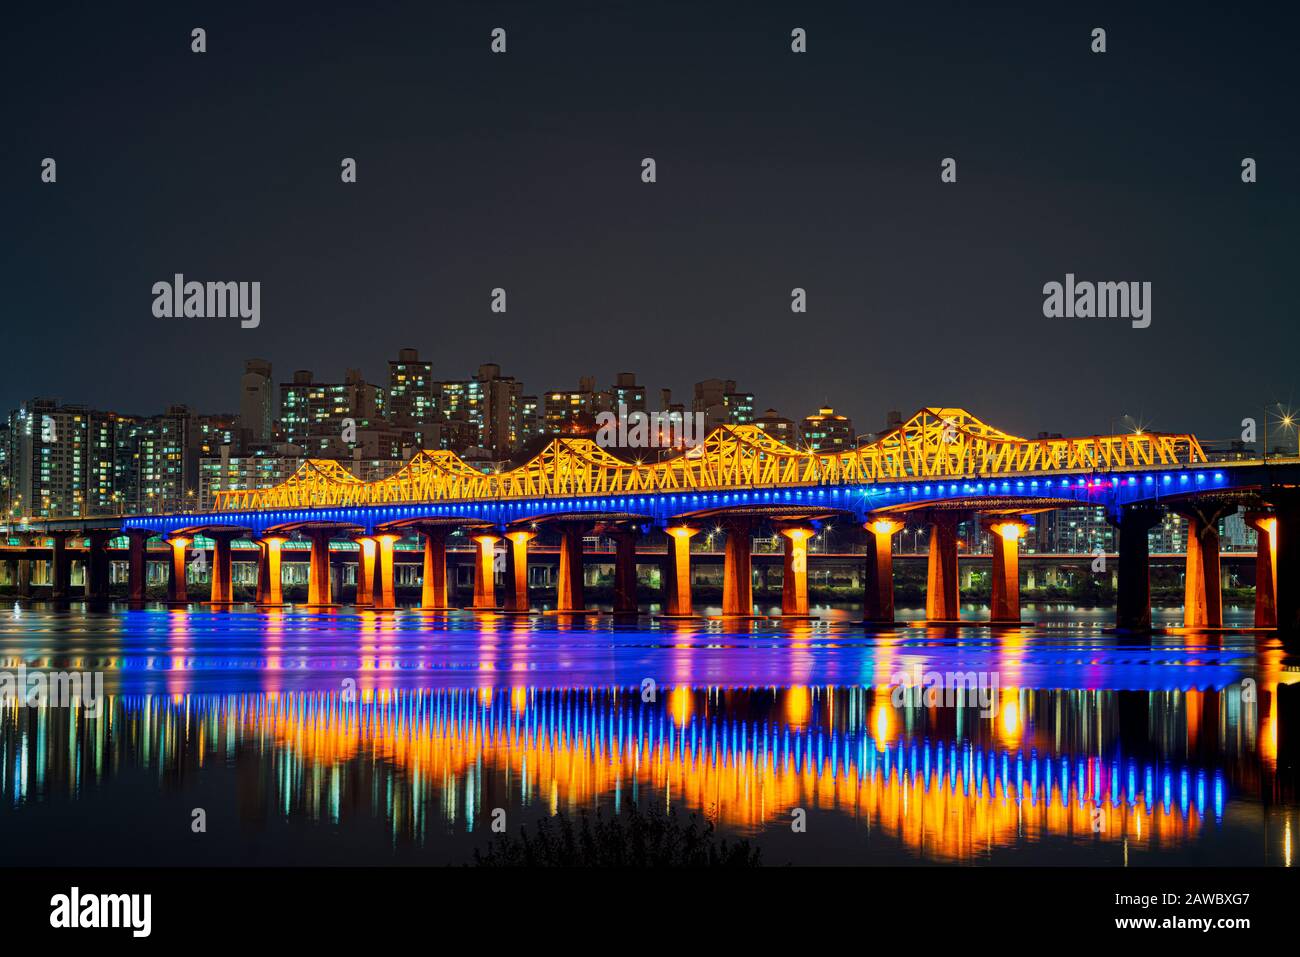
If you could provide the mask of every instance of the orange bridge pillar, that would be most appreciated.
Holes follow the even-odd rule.
[[[807,617],[809,613],[808,590],[808,542],[816,532],[810,525],[800,524],[780,528],[779,533],[784,539],[783,583],[782,588],[782,615],[789,617]]]
[[[557,610],[562,612],[569,611],[581,611],[585,609],[583,551],[583,538],[587,530],[587,523],[575,522],[560,522],[559,526],[561,535],[561,542],[558,581]]]
[[[474,595],[472,608],[478,610],[493,610],[497,609],[495,585],[495,545],[501,537],[488,531],[470,536],[477,549],[474,570]]]
[[[279,607],[283,605],[281,561],[281,545],[285,539],[275,536],[269,536],[258,540],[259,554],[256,603],[264,607]]]
[[[866,578],[864,594],[864,620],[870,623],[893,623],[895,615],[893,579],[892,543],[894,534],[903,528],[903,524],[887,516],[870,520],[865,526],[867,533]]]
[[[394,568],[394,547],[400,536],[389,533],[375,535],[376,549],[372,607],[377,610],[390,610],[396,607]]]
[[[665,528],[668,548],[661,574],[665,612],[668,617],[693,617],[693,611],[691,587],[690,540],[700,530],[686,525],[677,525]]]
[[[329,544],[331,535],[327,529],[314,528],[306,532],[311,544],[309,564],[309,586],[308,605],[314,607],[324,607],[332,604]]]
[[[989,524],[993,542],[992,571],[991,620],[996,623],[1018,623],[1021,619],[1019,595],[1019,574],[1018,555],[1019,541],[1028,529],[1025,523],[1012,520],[998,520]]]
[[[446,539],[448,532],[447,528],[442,526],[428,526],[421,529],[420,533],[424,540],[422,597],[421,608],[428,610],[443,610],[449,608],[447,585]]]
[[[1203,509],[1195,508],[1184,513],[1188,522],[1185,581],[1184,627],[1221,628],[1223,623],[1222,610],[1220,544],[1216,521],[1225,513],[1221,508]]]
[[[1277,606],[1277,569],[1276,552],[1278,521],[1274,514],[1248,513],[1246,517],[1248,524],[1256,530],[1257,537],[1255,610],[1254,621],[1255,628],[1276,628],[1278,623]]]
[[[505,606],[507,611],[517,614],[527,614],[531,608],[528,587],[528,545],[536,536],[535,532],[523,529],[517,529],[506,533],[506,538],[509,544],[506,553],[506,576],[507,592]]]
[[[370,536],[358,536],[355,541],[358,546],[358,559],[357,563],[355,603],[356,607],[363,607],[371,605],[374,599],[376,545],[375,539]]]
[[[233,571],[232,541],[239,536],[237,532],[225,530],[210,530],[206,533],[213,541],[213,558],[210,576],[211,589],[209,603],[215,605],[228,605],[233,603]]]
[[[957,621],[960,616],[958,577],[957,538],[958,514],[950,511],[936,511],[931,514],[928,559],[926,602],[926,618],[931,621]]]
[[[191,540],[184,537],[172,537],[167,540],[171,550],[170,574],[168,584],[168,602],[176,604],[183,604],[188,603],[186,576],[187,570],[187,547]]]
[[[724,557],[723,617],[751,617],[753,613],[751,553],[753,520],[747,517],[732,517],[723,522],[726,537]]]

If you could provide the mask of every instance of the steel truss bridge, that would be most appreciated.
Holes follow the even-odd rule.
[[[220,491],[215,495],[218,512],[440,503],[474,503],[561,498],[685,494],[762,489],[872,489],[885,483],[950,479],[992,480],[1005,476],[1055,476],[1069,473],[1195,465],[1207,459],[1194,435],[1143,432],[1083,438],[1024,439],[993,428],[962,409],[926,408],[873,444],[830,454],[791,448],[755,426],[724,426],[710,433],[702,444],[656,464],[627,462],[587,439],[555,439],[530,461],[506,472],[484,473],[448,451],[420,451],[395,475],[373,482],[362,482],[333,460],[307,460],[289,480],[268,489]]]

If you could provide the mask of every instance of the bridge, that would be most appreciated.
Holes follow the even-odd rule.
[[[583,538],[594,530],[615,541],[615,613],[635,614],[638,543],[661,539],[665,617],[692,617],[690,540],[706,522],[726,529],[723,617],[753,617],[751,542],[756,528],[771,529],[784,541],[782,615],[807,618],[807,543],[828,522],[857,526],[866,547],[865,621],[886,626],[894,621],[892,539],[905,516],[930,526],[925,615],[934,622],[958,621],[957,525],[975,518],[993,534],[992,623],[1014,623],[1020,620],[1018,556],[1027,516],[1080,503],[1103,507],[1119,531],[1117,625],[1138,631],[1151,627],[1147,532],[1170,510],[1189,520],[1184,623],[1189,627],[1222,627],[1217,521],[1244,506],[1247,519],[1258,531],[1256,627],[1300,633],[1300,458],[1210,462],[1195,435],[1138,431],[1121,435],[1028,439],[1003,432],[959,408],[925,408],[871,444],[836,452],[794,449],[753,426],[718,427],[699,445],[655,462],[626,461],[586,438],[556,438],[531,460],[513,469],[484,473],[447,450],[420,451],[394,476],[364,483],[333,460],[307,460],[291,478],[273,488],[219,491],[212,512],[46,521],[56,580],[67,581],[66,541],[75,534],[89,537],[87,595],[107,592],[106,541],[115,533],[129,536],[130,597],[142,601],[147,539],[161,535],[171,548],[170,601],[185,603],[187,550],[197,534],[213,540],[212,603],[232,604],[231,542],[249,536],[259,547],[258,605],[282,606],[281,545],[293,536],[311,541],[308,606],[329,607],[335,603],[330,543],[341,539],[357,544],[346,556],[357,565],[356,603],[378,609],[395,608],[393,544],[413,534],[423,540],[422,608],[448,610],[446,536],[460,528],[476,547],[473,610],[530,614],[526,574],[529,544],[543,528],[555,531],[561,540],[556,612],[583,614]],[[504,602],[497,601],[494,567],[497,545],[505,547]]]

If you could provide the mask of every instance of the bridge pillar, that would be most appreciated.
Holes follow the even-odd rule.
[[[329,544],[330,540],[330,530],[323,528],[312,528],[305,532],[311,543],[308,585],[308,607],[327,607],[333,604],[332,599]]]
[[[893,624],[895,615],[893,580],[893,564],[892,543],[893,535],[904,527],[901,523],[889,517],[880,517],[872,520],[864,526],[867,532],[866,578],[864,594],[864,620],[869,623]]]
[[[17,595],[22,598],[30,598],[32,593],[32,570],[34,561],[26,556],[17,560],[16,565],[16,575]],[[32,546],[32,542],[27,535],[23,535],[18,537],[23,546]]]
[[[233,605],[232,550],[232,542],[238,536],[238,532],[223,530],[210,530],[205,534],[213,540],[213,559],[211,571],[211,589],[209,603],[215,605]]]
[[[377,610],[391,610],[396,608],[394,554],[394,547],[400,536],[392,533],[375,535],[376,557],[374,573],[373,598],[373,608]]]
[[[638,613],[636,567],[637,563],[636,547],[639,530],[634,524],[621,524],[605,530],[615,542],[614,592],[613,610],[615,614],[632,615]]]
[[[276,536],[268,536],[257,541],[260,550],[258,568],[256,601],[258,606],[267,607],[279,607],[283,605],[281,556],[281,549],[284,539]]]
[[[187,548],[191,540],[184,537],[168,537],[167,542],[171,549],[170,573],[168,583],[168,603],[173,604],[188,604],[188,599],[186,575],[187,571]]]
[[[1255,577],[1256,582],[1254,624],[1256,628],[1276,628],[1278,623],[1277,608],[1277,569],[1276,552],[1278,523],[1276,515],[1256,512],[1246,514],[1246,522],[1256,530],[1257,542]]]
[[[88,601],[107,601],[109,596],[110,561],[108,550],[108,544],[112,537],[110,532],[97,530],[89,533],[89,546],[86,564],[85,595]]]
[[[1217,521],[1226,512],[1222,507],[1209,509],[1193,508],[1183,513],[1188,521],[1185,580],[1184,628],[1221,628],[1223,623],[1222,606],[1220,549]]]
[[[808,541],[816,532],[810,525],[799,524],[780,528],[779,533],[783,538],[784,551],[782,597],[782,617],[809,617],[807,558]]]
[[[722,521],[726,536],[724,558],[723,604],[722,613],[724,617],[753,617],[753,611],[751,553],[753,520],[747,517],[732,517]]]
[[[358,536],[354,541],[359,547],[356,577],[356,590],[354,603],[358,607],[370,606],[374,600],[376,541],[372,536]]]
[[[583,538],[589,528],[585,522],[560,522],[559,526],[561,535],[557,597],[557,612],[580,611],[585,610],[583,551]]]
[[[71,533],[65,532],[51,532],[50,536],[52,541],[52,556],[50,569],[51,601],[66,601],[69,597],[72,566],[72,557],[66,546]]]
[[[1131,505],[1122,507],[1117,523],[1119,533],[1118,554],[1116,620],[1117,629],[1126,631],[1141,632],[1150,631],[1152,622],[1150,597],[1149,548],[1149,533],[1151,528],[1160,523],[1163,513],[1161,508],[1147,505]]]
[[[957,533],[958,519],[957,512],[933,511],[930,518],[926,600],[926,618],[930,621],[957,621],[960,617],[960,595],[958,585]]]
[[[127,533],[128,541],[128,600],[134,604],[141,604],[145,601],[147,580],[148,554],[148,542],[151,533],[132,530]]]
[[[528,588],[528,543],[536,537],[536,533],[529,530],[519,529],[508,532],[505,536],[509,544],[506,553],[506,575],[507,591],[504,609],[515,614],[526,614],[530,612],[530,600]]]
[[[494,557],[495,544],[500,540],[500,536],[486,532],[471,536],[471,540],[475,543],[477,550],[474,572],[474,595],[472,608],[478,610],[494,610],[498,607],[496,602]]]
[[[1277,522],[1275,557],[1276,577],[1275,593],[1277,628],[1289,651],[1295,651],[1296,643],[1300,638],[1300,493],[1280,491],[1268,496],[1274,505]]]
[[[690,559],[690,539],[700,530],[683,524],[665,528],[668,548],[661,574],[665,617],[682,618],[694,617],[692,601]]]
[[[449,608],[447,585],[446,539],[448,532],[444,526],[429,526],[419,529],[424,541],[422,597],[421,607],[426,610],[444,610]]]
[[[1019,623],[1021,619],[1019,595],[1019,585],[1018,542],[1029,528],[1025,523],[1012,520],[999,520],[989,524],[993,544],[992,569],[991,621],[995,623]]]

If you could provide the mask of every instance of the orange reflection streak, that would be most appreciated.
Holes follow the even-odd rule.
[[[489,692],[438,693],[377,691],[351,706],[335,694],[305,693],[253,699],[239,713],[241,728],[251,735],[270,735],[309,767],[328,768],[364,755],[406,770],[414,789],[440,783],[454,793],[481,768],[503,773],[526,795],[540,796],[553,810],[579,808],[634,782],[671,794],[674,803],[749,834],[786,819],[795,806],[844,813],[896,839],[919,856],[936,861],[964,861],[987,853],[989,846],[1005,846],[1052,836],[1084,841],[1127,842],[1131,850],[1175,846],[1195,835],[1205,823],[1196,804],[1148,804],[1144,793],[1121,800],[1088,769],[1088,793],[1080,801],[1075,757],[1050,759],[1070,769],[1063,791],[1060,772],[1034,792],[1029,780],[1006,779],[990,764],[978,769],[972,752],[965,749],[923,772],[900,766],[903,750],[917,743],[863,739],[848,753],[811,755],[813,735],[805,735],[790,753],[782,742],[799,734],[784,726],[761,744],[749,737],[743,748],[731,749],[697,724],[695,745],[674,719],[684,697],[670,693],[668,709],[645,712],[638,730],[635,693],[568,692],[558,701],[517,687],[493,709]],[[885,700],[872,709],[872,724],[895,712]],[[1106,827],[1095,830],[1094,807],[1104,807]]]

